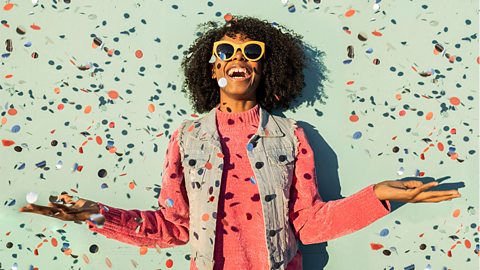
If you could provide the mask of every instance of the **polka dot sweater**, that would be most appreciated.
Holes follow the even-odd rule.
[[[217,106],[216,115],[217,126],[224,155],[224,164],[218,208],[215,244],[214,251],[215,269],[268,269],[268,256],[265,238],[264,218],[257,184],[249,179],[254,175],[248,159],[246,145],[249,139],[257,131],[259,122],[259,109],[258,105],[249,110],[237,113],[221,112]],[[389,213],[391,204],[387,201],[381,202],[375,195],[371,185],[346,198],[334,201],[324,202],[318,193],[317,188],[313,153],[302,127],[297,127],[295,134],[299,141],[292,184],[290,192],[289,213],[290,222],[297,238],[304,244],[321,243],[357,231]],[[132,245],[164,248],[189,243],[189,208],[180,156],[180,151],[177,139],[178,129],[170,139],[164,164],[162,188],[158,201],[160,208],[156,211],[125,210],[109,206],[99,202],[100,209],[106,220],[103,227],[99,228],[88,221],[90,230]],[[288,265],[287,270],[302,270],[302,260],[300,250]],[[192,259],[189,269],[197,269]]]

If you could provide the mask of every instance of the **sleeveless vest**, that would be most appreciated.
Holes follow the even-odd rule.
[[[270,114],[260,106],[259,111],[260,120],[258,130],[245,146],[247,150],[248,158],[254,173],[254,179],[258,187],[262,205],[265,228],[264,237],[268,251],[270,269],[285,269],[297,252],[297,241],[288,219],[289,208],[288,204],[298,141],[294,133],[296,122],[292,119],[275,116]],[[180,148],[181,159],[184,170],[184,179],[188,197],[190,216],[189,239],[191,251],[191,256],[199,270],[212,270],[214,265],[214,243],[215,243],[218,201],[224,160],[216,124],[216,111],[218,105],[206,115],[198,119],[184,121],[180,127],[178,139]]]

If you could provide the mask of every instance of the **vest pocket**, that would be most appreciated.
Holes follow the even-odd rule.
[[[282,188],[288,188],[291,182],[293,174],[294,166],[294,158],[293,151],[286,149],[266,149],[266,155],[270,165],[271,165],[273,181],[275,181],[276,185]]]

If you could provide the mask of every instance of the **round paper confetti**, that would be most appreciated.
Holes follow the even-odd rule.
[[[165,203],[167,206],[168,207],[173,207],[174,203],[174,201],[170,198],[168,198],[165,202]]]
[[[218,82],[219,87],[223,88],[224,87],[227,85],[227,79],[223,77],[219,79]]]
[[[362,134],[360,131],[358,131],[353,134],[353,139],[357,139],[356,140],[361,138]]]
[[[34,192],[29,192],[26,196],[26,201],[31,204],[35,203],[37,201],[38,197],[38,193]]]

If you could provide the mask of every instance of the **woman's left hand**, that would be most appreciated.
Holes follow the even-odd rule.
[[[439,184],[435,181],[429,183],[423,184],[423,182],[414,180],[408,181],[384,181],[374,185],[374,191],[379,200],[388,200],[413,203],[424,202],[439,202],[459,197],[462,195],[456,190],[434,191],[426,191],[429,189]]]

